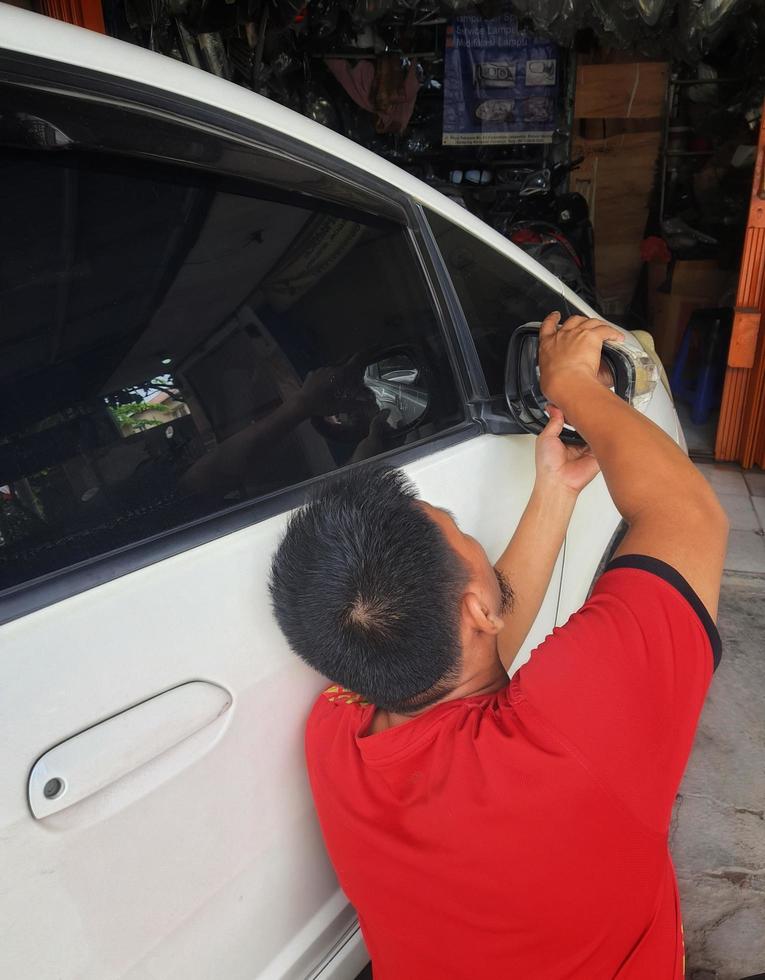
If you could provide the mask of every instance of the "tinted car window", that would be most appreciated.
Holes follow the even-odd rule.
[[[502,254],[451,222],[430,211],[428,218],[456,290],[477,349],[491,395],[500,395],[504,389],[504,370],[508,341],[514,329],[530,321],[538,321],[550,312],[561,309],[561,294],[552,289]]]
[[[8,587],[124,547],[377,454],[431,436],[463,420],[463,411],[431,301],[405,230],[396,224],[344,211],[336,204],[294,205],[288,196],[243,181],[137,161],[110,162],[100,155],[5,150],[2,159],[1,209],[11,234],[4,236],[0,285],[0,387],[0,588]]]

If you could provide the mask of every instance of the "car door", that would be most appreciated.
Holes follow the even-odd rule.
[[[0,462],[0,837],[4,870],[0,902],[0,975],[48,980],[171,979],[353,977],[365,960],[357,925],[325,855],[303,770],[302,722],[323,681],[291,655],[271,616],[267,588],[269,561],[291,511],[312,487],[338,470],[375,458],[406,467],[426,498],[448,507],[496,556],[518,521],[533,481],[533,437],[494,438],[474,416],[486,393],[465,355],[472,343],[457,324],[410,209],[396,188],[373,186],[364,174],[276,133],[194,105],[81,69],[77,73],[4,55],[1,207],[12,233],[2,239]],[[396,399],[400,424],[384,428],[391,410],[375,400],[375,386]],[[554,622],[554,602],[547,602],[534,629],[543,635]]]

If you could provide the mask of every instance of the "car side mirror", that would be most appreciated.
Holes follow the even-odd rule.
[[[313,417],[313,424],[325,438],[343,442],[357,442],[369,434],[373,420],[378,416],[377,435],[392,439],[406,434],[424,422],[430,403],[427,367],[414,349],[398,347],[386,350],[367,360],[358,356],[336,367],[335,387],[329,394],[328,402],[336,401],[327,414]]]
[[[505,370],[505,395],[510,413],[516,422],[527,432],[538,435],[550,419],[546,411],[547,400],[541,389],[538,358],[540,322],[531,322],[518,327],[512,335],[508,347]],[[640,410],[649,402],[659,376],[658,367],[647,353],[639,352],[625,346],[618,346],[607,342],[602,349],[601,380],[620,397]],[[581,445],[586,441],[570,426],[566,425],[561,435],[562,441]]]
[[[423,372],[416,362],[412,353],[400,351],[390,353],[367,365],[364,371],[363,384],[372,394],[379,410],[388,412],[386,423],[391,432],[401,434],[419,425],[429,406],[430,397]]]

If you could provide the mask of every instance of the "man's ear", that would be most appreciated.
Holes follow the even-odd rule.
[[[504,621],[490,610],[477,593],[469,591],[462,596],[463,616],[473,631],[496,635],[504,628]]]

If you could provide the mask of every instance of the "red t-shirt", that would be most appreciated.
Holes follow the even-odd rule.
[[[668,850],[668,829],[673,801],[688,758],[702,704],[721,650],[717,630],[697,596],[677,572],[654,559],[631,555],[612,562],[582,609],[546,639],[500,692],[439,704],[408,723],[365,737],[375,708],[335,685],[319,696],[305,732],[308,772],[327,849],[343,889],[357,910],[376,980],[564,980],[676,980],[684,975],[682,927],[674,872]]]

